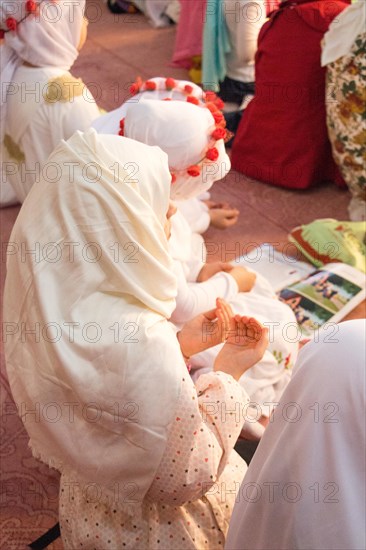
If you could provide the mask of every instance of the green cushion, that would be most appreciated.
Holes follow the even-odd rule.
[[[320,219],[308,224],[299,226],[293,229],[289,235],[289,239],[315,266],[319,267],[325,264],[338,261],[351,265],[366,273],[366,222],[348,222],[350,221],[341,222],[334,219]]]

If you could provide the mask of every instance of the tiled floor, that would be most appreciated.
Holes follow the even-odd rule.
[[[129,85],[139,75],[144,78],[156,76],[167,76],[187,78],[186,71],[169,67],[174,44],[175,27],[157,30],[150,27],[142,15],[112,15],[100,0],[87,1],[87,14],[90,20],[88,40],[73,70],[74,74],[81,77],[95,95],[101,107],[109,110],[121,104],[126,97]],[[227,260],[255,243],[272,242],[279,248],[286,246],[288,231],[296,225],[318,218],[333,217],[340,220],[347,219],[348,192],[330,185],[303,192],[297,192],[276,188],[250,180],[240,174],[231,172],[225,180],[216,184],[212,194],[214,199],[227,200],[240,209],[241,215],[238,224],[233,228],[224,232],[210,229],[206,236],[210,245],[210,259],[221,257]],[[27,447],[27,436],[14,410],[5,371],[3,355],[1,355],[1,397],[2,413],[1,442],[2,486],[0,530],[1,534],[0,548],[5,550],[20,549],[43,532],[57,521],[57,495],[58,475],[32,458]],[[1,242],[6,243],[19,208],[14,207],[1,210]],[[365,317],[364,305],[359,307],[349,316],[354,317]],[[5,253],[2,259],[1,287],[2,291],[5,275]],[[51,548],[55,550],[63,546],[57,541]]]

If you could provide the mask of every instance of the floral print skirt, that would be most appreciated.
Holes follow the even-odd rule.
[[[350,190],[353,200],[365,203],[366,199],[366,66],[365,58],[366,44],[366,33],[361,33],[356,39],[348,55],[344,56],[329,64],[327,68],[327,82],[326,95],[327,121],[329,136],[332,145],[333,155]]]

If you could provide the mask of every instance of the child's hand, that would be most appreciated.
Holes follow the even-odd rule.
[[[209,209],[210,220],[210,224],[215,227],[221,229],[225,229],[234,225],[238,221],[239,211],[235,208],[215,208],[217,207]]]
[[[237,283],[239,292],[249,292],[253,287],[255,283],[256,277],[255,273],[250,272],[245,268],[241,266],[232,267],[231,271],[229,269],[229,274],[234,278]]]
[[[209,209],[230,209],[232,208],[230,204],[227,202],[217,202],[209,200],[205,200],[201,202],[203,202],[206,204]]]
[[[177,334],[183,356],[187,358],[204,350],[219,344],[225,341],[230,330],[233,313],[231,307],[223,300],[218,298],[216,302],[217,306],[215,309],[204,313],[197,316],[183,326],[183,328]]]
[[[228,272],[233,269],[233,265],[227,262],[215,261],[217,262],[212,262],[204,264],[197,277],[196,282],[203,282],[209,279],[217,273],[224,271],[224,272]]]
[[[214,371],[221,371],[230,374],[237,380],[241,377],[243,373],[258,362],[263,356],[268,345],[268,329],[261,325],[256,319],[238,315],[230,319],[230,330],[225,344],[217,356],[214,366]]]

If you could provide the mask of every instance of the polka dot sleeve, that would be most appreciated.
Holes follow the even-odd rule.
[[[239,384],[230,376],[223,373],[211,373],[200,376],[195,387],[188,375],[182,379],[182,389],[177,405],[175,417],[169,433],[166,450],[147,496],[148,500],[178,506],[202,497],[213,485],[226,465],[241,430],[242,420],[239,413],[249,400]],[[234,413],[236,407],[238,414]]]

